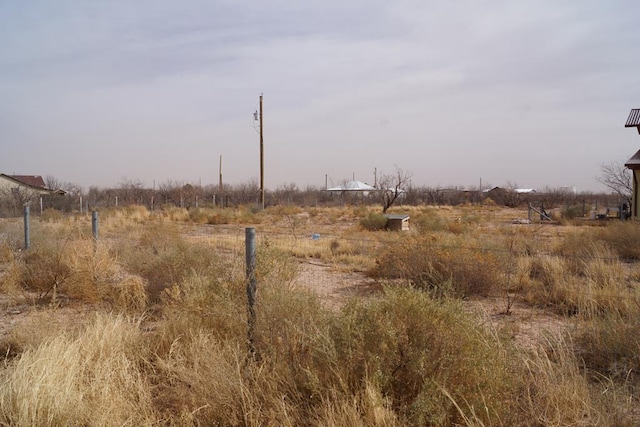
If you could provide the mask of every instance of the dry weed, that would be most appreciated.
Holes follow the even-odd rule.
[[[45,340],[38,347],[26,350],[2,372],[0,395],[0,420],[6,425],[150,425],[158,421],[154,418],[150,390],[142,372],[148,357],[137,323],[120,317],[98,315],[93,322],[77,335],[66,333]]]

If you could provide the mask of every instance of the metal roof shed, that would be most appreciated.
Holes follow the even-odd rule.
[[[386,214],[384,215],[387,219],[386,227],[388,230],[401,231],[409,231],[409,220],[410,216],[406,214]]]

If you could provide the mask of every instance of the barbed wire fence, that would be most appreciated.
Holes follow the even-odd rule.
[[[313,233],[309,234],[289,232],[265,231],[257,228],[255,244],[258,258],[263,250],[274,249],[291,256],[299,265],[296,283],[312,288],[325,296],[338,289],[345,289],[357,283],[376,281],[367,276],[368,268],[375,264],[384,243],[375,238],[352,238],[341,236]],[[215,248],[217,252],[234,261],[233,266],[240,272],[245,270],[245,227],[237,225],[212,225],[188,223],[179,224],[168,222],[150,220],[136,225],[143,231],[162,228],[161,233],[166,232],[165,226],[173,227],[172,232],[191,243]],[[578,254],[559,253],[549,250],[540,250],[524,253],[522,248],[508,247],[480,247],[472,245],[452,244],[434,242],[429,244],[431,249],[456,253],[488,254],[513,260],[505,273],[505,280],[510,281],[517,258],[525,256],[535,259],[587,264],[591,262],[620,263],[629,267],[625,276],[621,278],[629,289],[640,284],[640,274],[635,267],[640,265],[637,261],[622,261],[616,255],[606,256],[585,252]],[[95,215],[71,216],[64,219],[71,227],[71,233],[81,238],[92,238],[106,243],[127,240],[133,245],[137,244],[135,240],[140,235],[131,232],[126,226],[118,227],[117,219],[109,218],[99,219],[96,214]],[[25,218],[3,219],[0,225],[0,244],[18,250],[30,250],[31,245],[37,247],[38,235],[47,224],[36,221],[30,222]],[[449,259],[451,270],[461,269],[470,261],[463,256],[455,257]],[[615,299],[629,299],[630,293],[618,289],[608,294],[603,290],[600,295]],[[584,291],[577,289],[564,291],[577,294]],[[104,222],[98,233],[98,223]],[[530,276],[532,272],[524,272]]]

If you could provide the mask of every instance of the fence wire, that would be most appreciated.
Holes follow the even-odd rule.
[[[297,276],[293,282],[310,287],[321,294],[330,295],[341,293],[357,292],[358,286],[371,285],[376,281],[365,274],[379,261],[379,255],[385,244],[376,238],[351,238],[327,234],[262,231],[258,229],[256,234],[258,255],[268,249],[274,249],[290,256],[297,264]],[[232,262],[239,273],[244,270],[245,227],[235,225],[178,224],[170,222],[148,220],[135,224],[120,222],[118,218],[103,218],[100,227],[100,241],[105,243],[138,245],[141,239],[166,239],[174,236],[193,244],[210,246]],[[537,250],[490,246],[481,247],[468,244],[447,244],[433,242],[428,244],[431,250],[462,254],[490,254],[505,260],[504,282],[512,281],[520,274],[534,279],[535,274],[530,271],[518,271],[517,259],[529,257],[533,262],[555,262],[586,265],[597,262],[618,266],[625,271],[614,279],[620,282],[614,291],[598,290],[600,296],[628,300],[640,283],[640,264],[636,261],[622,261],[616,256],[606,256],[585,252],[577,254],[558,253],[550,250]],[[57,224],[37,221],[31,222],[32,246],[37,247],[41,235],[54,236],[59,239],[82,238],[91,238],[91,216],[74,216],[65,218],[66,230],[52,233],[45,228],[55,228]],[[22,219],[3,219],[0,223],[0,245],[18,250],[24,249],[24,225]],[[465,268],[470,261],[462,255],[448,259],[452,270]],[[585,292],[594,291],[586,288],[575,290],[567,289],[562,292],[584,296]],[[582,275],[581,279],[585,279],[585,273],[573,273],[566,267],[560,278]],[[477,262],[483,258],[477,257],[473,262]]]

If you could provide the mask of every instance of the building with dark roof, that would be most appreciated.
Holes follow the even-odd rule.
[[[632,184],[633,188],[632,192],[631,211],[631,218],[638,218],[639,214],[639,210],[638,207],[640,195],[639,193],[640,189],[640,149],[630,159],[624,165],[632,171]],[[636,127],[640,134],[640,109],[632,109],[625,124],[625,127]]]

